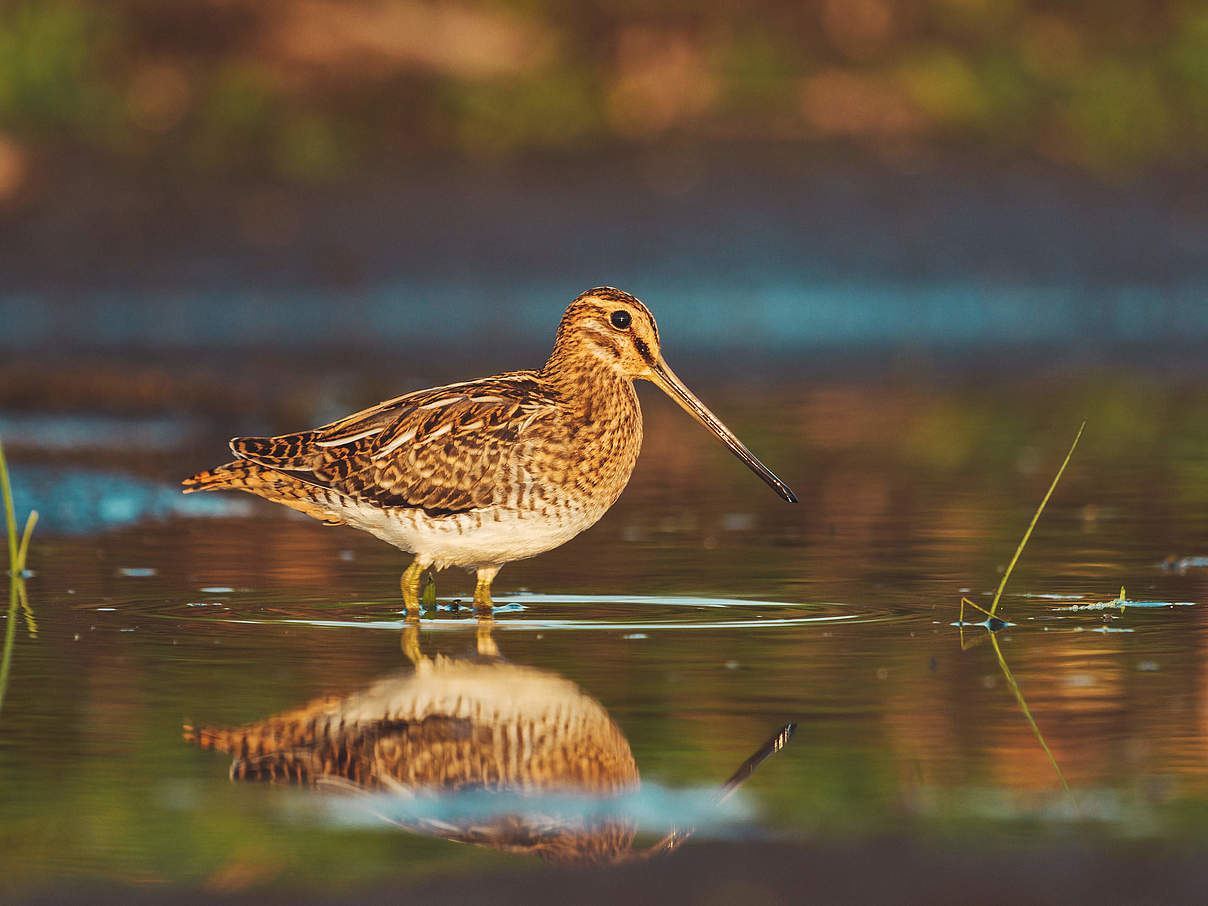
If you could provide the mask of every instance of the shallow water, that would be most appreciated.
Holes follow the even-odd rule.
[[[338,888],[379,877],[540,863],[527,854],[445,840],[513,818],[535,839],[621,827],[624,845],[591,850],[605,859],[654,843],[672,830],[695,829],[693,840],[746,836],[812,839],[904,833],[937,841],[983,835],[997,845],[1052,836],[1198,841],[1208,829],[1208,439],[1202,376],[1114,365],[1093,375],[989,378],[968,370],[855,379],[767,377],[756,387],[699,387],[702,395],[803,500],[786,506],[670,404],[646,394],[647,444],[630,488],[601,524],[555,552],[504,568],[496,583],[498,609],[488,634],[457,601],[471,593],[470,576],[450,571],[438,576],[439,609],[425,616],[417,646],[429,665],[410,675],[396,586],[405,556],[346,527],[328,528],[244,496],[176,496],[173,480],[219,461],[231,432],[300,428],[298,411],[212,406],[174,434],[179,413],[92,413],[83,428],[103,444],[59,443],[83,429],[74,412],[2,412],[20,510],[43,512],[30,554],[29,613],[18,615],[12,673],[0,718],[0,859],[6,885],[101,877],[136,883],[191,882],[221,891],[265,884]],[[368,793],[330,782],[319,789],[229,780],[230,756],[190,744],[183,729],[245,726],[306,707],[352,707],[372,690],[436,696],[431,664],[460,664],[493,643],[507,662],[486,686],[491,708],[541,709],[558,694],[617,730],[631,752],[642,782],[551,782],[487,795],[472,783],[436,792],[384,781]],[[1082,417],[1089,427],[1002,600],[1000,632],[957,625],[961,595],[985,605]],[[797,733],[720,806],[719,785],[790,721]],[[149,442],[134,456],[111,441],[126,428]],[[345,387],[323,406],[371,403]],[[1124,586],[1128,606],[1085,608],[1117,599]],[[533,680],[521,693],[516,668]]]

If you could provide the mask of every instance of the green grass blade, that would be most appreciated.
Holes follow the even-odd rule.
[[[10,568],[15,576],[18,571],[18,538],[9,476],[2,443],[0,443],[0,493],[2,493],[5,512]]]
[[[1023,536],[1008,566],[998,587],[989,610],[989,615],[993,617],[1006,584],[1014,569],[1040,517],[1044,510],[1075,450],[1087,423],[1083,421],[1063,462]]]
[[[39,517],[38,516],[38,511],[34,510],[29,513],[24,531],[22,535],[17,554],[16,569],[23,573],[25,569],[30,539]]]
[[[980,612],[989,618],[992,617],[992,614],[966,597],[962,597],[961,601],[959,621],[963,623],[964,619],[964,609],[966,605],[971,608]]]

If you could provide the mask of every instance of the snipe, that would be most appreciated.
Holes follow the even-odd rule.
[[[661,357],[658,329],[649,310],[631,294],[601,286],[576,297],[563,314],[551,356],[540,371],[518,371],[406,394],[314,430],[267,438],[238,436],[229,443],[238,460],[184,480],[185,491],[242,490],[282,504],[329,523],[347,523],[417,556],[401,578],[402,593],[410,615],[419,614],[419,583],[425,569],[458,566],[477,570],[476,606],[490,608],[490,584],[503,564],[554,549],[597,522],[625,489],[643,441],[642,419],[633,380],[651,380],[719,439],[787,502],[798,501],[792,491],[757,459],[677,378]]]

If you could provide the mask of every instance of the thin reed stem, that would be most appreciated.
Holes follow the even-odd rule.
[[[1036,525],[1072,456],[1086,426],[1087,422],[1083,421],[1064,460],[1024,534],[1003,576],[997,589],[988,613],[990,617],[994,617],[1003,591]]]

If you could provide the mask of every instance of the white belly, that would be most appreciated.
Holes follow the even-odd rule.
[[[571,506],[550,507],[544,515],[532,512],[519,513],[514,509],[496,506],[448,516],[432,517],[419,510],[384,510],[348,501],[339,513],[347,523],[403,550],[415,553],[420,561],[442,569],[448,566],[471,568],[494,566],[537,555],[565,543],[598,521],[604,510],[597,512]]]

